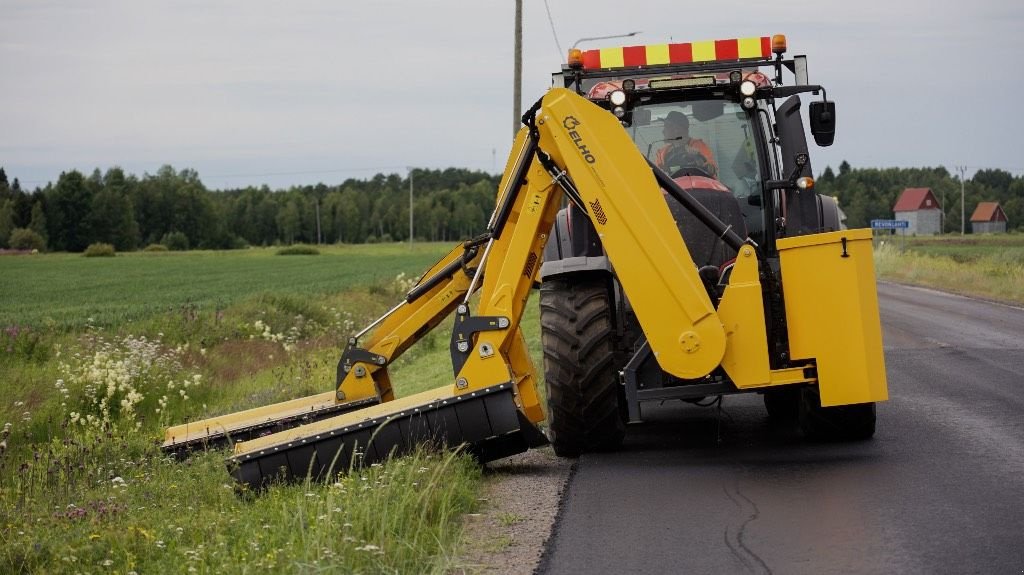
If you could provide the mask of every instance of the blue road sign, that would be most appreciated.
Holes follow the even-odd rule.
[[[871,229],[901,229],[909,227],[909,221],[905,220],[889,220],[875,219],[871,221]]]

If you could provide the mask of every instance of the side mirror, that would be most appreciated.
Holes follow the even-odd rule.
[[[809,108],[810,124],[812,133],[816,143],[820,146],[825,147],[833,144],[835,133],[835,102],[831,101],[818,101],[810,103]]]

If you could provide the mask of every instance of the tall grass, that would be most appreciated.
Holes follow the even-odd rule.
[[[460,516],[474,508],[479,469],[470,459],[454,453],[436,454],[423,451],[335,478],[329,483],[276,485],[259,494],[239,495],[226,478],[222,453],[205,453],[182,463],[163,458],[144,442],[127,437],[78,439],[62,458],[46,463],[71,467],[70,472],[59,471],[51,481],[33,469],[14,475],[0,500],[0,571],[7,573],[242,573],[265,572],[370,573],[417,573],[443,570],[458,540]],[[68,488],[63,481],[77,473],[82,476]]]
[[[220,305],[182,304],[145,307],[152,288],[118,288],[124,309],[134,310],[132,323],[90,320],[88,303],[93,291],[75,292],[40,283],[34,297],[52,304],[68,296],[66,322],[34,324],[15,320],[0,331],[0,377],[6,392],[0,403],[0,531],[0,573],[251,573],[255,572],[334,573],[414,573],[444,571],[460,536],[460,516],[474,507],[479,467],[464,454],[422,452],[334,478],[325,484],[274,485],[261,494],[238,493],[225,468],[225,452],[203,453],[184,462],[169,461],[157,448],[165,425],[331,389],[337,358],[347,336],[389,307],[410,282],[401,274],[314,297],[286,290],[247,292],[247,275],[272,261],[291,260],[233,252],[222,260],[225,273],[215,288],[225,297]],[[434,335],[422,350],[409,356],[447,355],[447,341]],[[110,260],[131,262],[188,259],[195,254],[167,254],[159,258],[131,254]],[[294,268],[297,282],[329,276],[324,269],[305,276]],[[334,261],[335,274],[353,270],[352,262]],[[57,269],[66,265],[66,256],[47,256]],[[414,275],[427,266],[416,264],[401,270]],[[379,265],[368,278],[376,277],[393,264]],[[107,274],[124,274],[127,268],[108,268]],[[146,268],[166,274],[172,267]],[[198,254],[195,261],[222,256]],[[144,283],[160,280],[146,274]],[[412,392],[398,384],[400,395]],[[421,253],[412,259],[434,259]]]
[[[1009,302],[1024,304],[1024,255],[1014,249],[977,251],[969,257],[955,258],[951,255],[931,255],[913,250],[901,250],[891,242],[875,247],[875,263],[878,278],[934,288],[952,292]]]

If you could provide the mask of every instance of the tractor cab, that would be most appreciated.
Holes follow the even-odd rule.
[[[704,203],[725,206],[719,217],[772,253],[776,238],[839,229],[838,212],[834,200],[800,192],[814,188],[797,94],[802,92],[825,93],[822,87],[808,84],[805,56],[785,60],[786,38],[781,36],[570,51],[567,64],[553,78],[555,85],[569,88],[616,115],[644,156]],[[836,110],[830,101],[812,103],[810,121],[816,140],[822,145],[830,144]],[[792,85],[783,86],[783,69],[792,72]],[[735,203],[715,197],[723,192],[731,195]],[[790,98],[777,107],[779,97]]]

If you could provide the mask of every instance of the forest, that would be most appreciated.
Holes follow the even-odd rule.
[[[79,252],[94,243],[109,243],[119,251],[133,251],[158,243],[170,249],[225,249],[299,243],[371,243],[409,240],[409,179],[412,178],[415,239],[425,241],[456,241],[482,232],[492,211],[499,177],[488,173],[456,168],[440,170],[416,169],[406,176],[379,174],[367,180],[349,179],[338,185],[295,186],[285,190],[272,190],[267,186],[220,190],[207,189],[196,171],[163,166],[154,174],[132,175],[117,167],[87,175],[75,170],[62,173],[56,182],[27,191],[0,166],[0,248]],[[907,187],[930,187],[944,208],[944,231],[959,232],[961,219],[961,179],[944,168],[853,168],[844,160],[835,172],[828,166],[817,178],[816,191],[837,197],[851,227],[867,227],[872,219],[891,219],[896,198]],[[1020,230],[1024,224],[1024,178],[999,169],[982,169],[963,182],[967,221],[979,201],[999,201],[1008,218],[1008,230]]]

